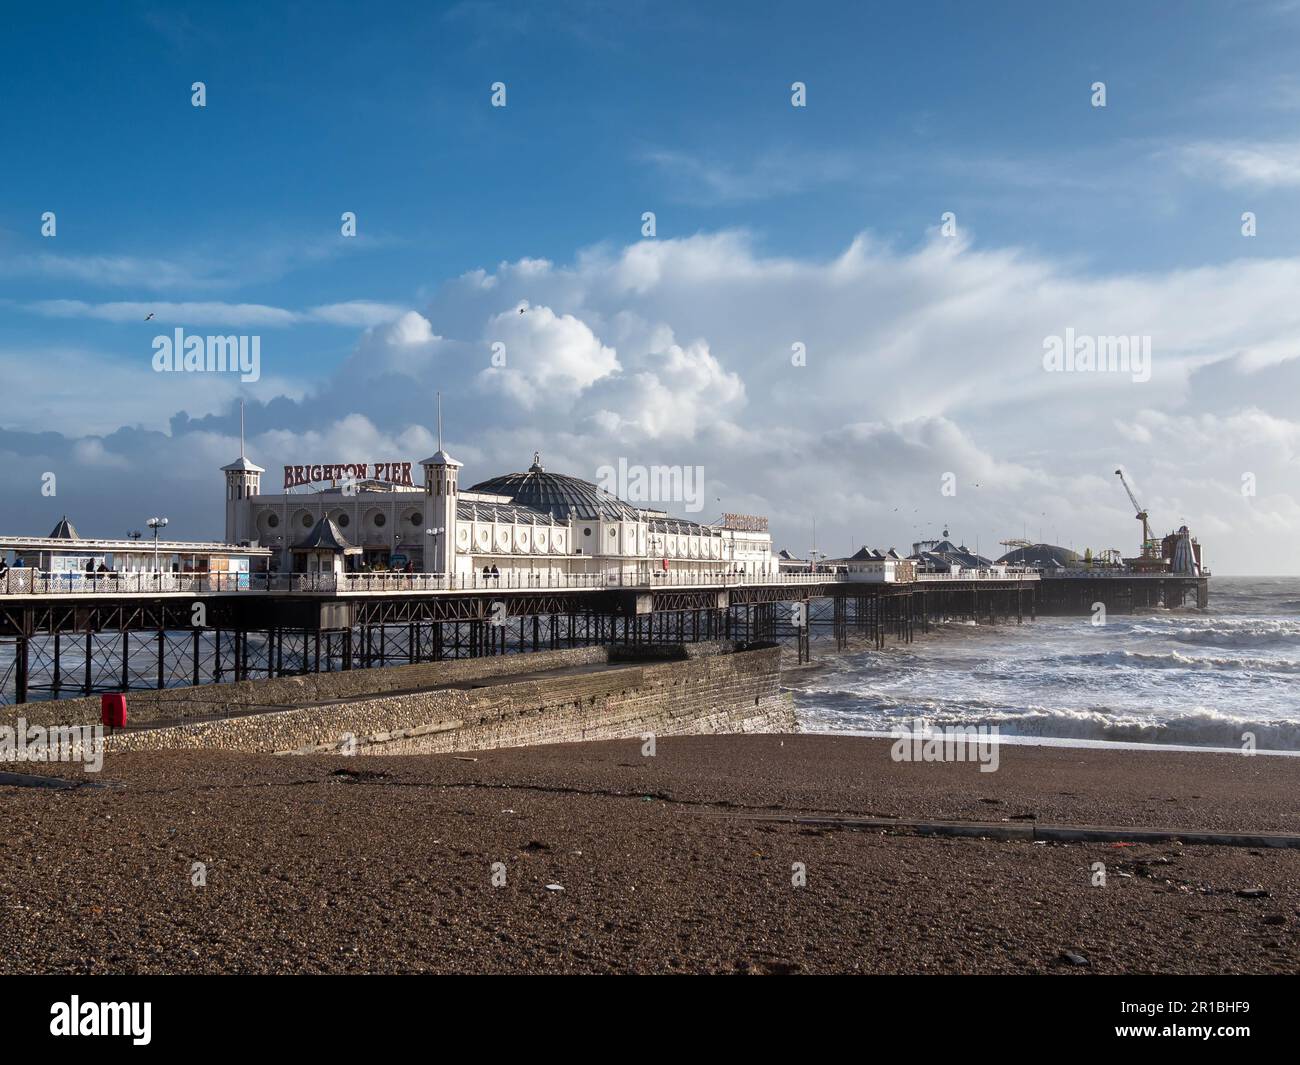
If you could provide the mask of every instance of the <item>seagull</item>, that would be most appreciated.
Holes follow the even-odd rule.
[[[151,312],[146,316],[145,321],[152,320],[155,316],[154,312]]]

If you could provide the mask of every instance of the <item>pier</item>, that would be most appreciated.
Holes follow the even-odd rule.
[[[1094,614],[1099,603],[1109,612],[1128,614],[1140,609],[1174,609],[1189,606],[1206,609],[1209,597],[1209,576],[1166,573],[1140,573],[1128,572],[1109,574],[1103,571],[1080,569],[1044,575],[1039,583],[1038,600],[1040,612],[1054,614]]]
[[[47,574],[13,568],[0,577],[0,654],[0,702],[13,703],[114,691],[152,689],[594,645],[735,640],[789,645],[799,663],[811,662],[814,644],[844,650],[854,638],[882,649],[888,641],[907,643],[946,619],[1023,622],[1036,616],[1038,573],[999,568],[917,576],[909,582],[856,580],[843,573],[784,574],[762,577],[665,572],[627,575],[576,574],[564,579],[406,574]]]

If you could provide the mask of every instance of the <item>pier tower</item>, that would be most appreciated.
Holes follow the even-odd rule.
[[[420,463],[423,469],[427,527],[424,531],[424,572],[448,574],[455,572],[454,539],[456,534],[458,473],[463,464],[453,458],[440,447],[435,454]]]
[[[243,502],[260,494],[260,477],[265,470],[250,461],[245,455],[245,434],[244,403],[240,400],[240,455],[238,459],[222,468],[226,482],[225,525],[225,540],[229,545],[258,539],[258,532],[253,520],[252,509]]]
[[[260,477],[265,470],[251,461],[242,452],[238,459],[222,468],[226,483],[225,522],[225,542],[231,544],[257,539],[258,533],[252,522],[252,509],[242,504],[244,500],[260,495]]]

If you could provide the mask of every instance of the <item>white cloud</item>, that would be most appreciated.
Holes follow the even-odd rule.
[[[794,194],[816,185],[848,180],[862,173],[861,166],[844,155],[793,147],[768,150],[740,166],[724,160],[676,150],[657,149],[644,153],[643,158],[657,169],[661,178],[673,191],[674,198],[704,205],[745,203]]]
[[[506,311],[491,318],[484,335],[484,363],[488,362],[494,344],[504,344],[505,366],[489,365],[479,373],[479,382],[485,392],[499,392],[516,404],[527,409],[553,402],[556,397],[571,397],[620,368],[616,352],[602,343],[587,324],[570,314],[558,315],[548,307],[521,306]],[[525,276],[539,276],[530,270]]]
[[[178,324],[189,327],[214,325],[229,326],[284,327],[299,321],[300,317],[292,311],[259,304],[233,304],[218,302],[122,302],[92,303],[76,300],[59,299],[40,301],[27,305],[30,310],[45,316],[67,318],[89,318],[118,323],[144,323],[150,313],[155,316],[152,321],[160,325]]]
[[[35,277],[44,279],[154,290],[205,288],[224,284],[212,277],[200,266],[163,258],[148,258],[126,255],[76,255],[41,252],[0,258],[0,277]]]
[[[1245,187],[1257,189],[1300,187],[1300,142],[1292,141],[1259,142],[1223,141],[1205,141],[1183,146],[1178,153],[1185,169],[1215,178],[1232,187]]]
[[[356,380],[360,377],[373,378],[390,373],[419,379],[434,369],[440,356],[451,347],[442,337],[437,335],[428,319],[414,311],[407,311],[390,322],[367,329],[341,374],[344,380]]]
[[[725,370],[703,342],[698,341],[684,348],[675,343],[637,359],[639,371],[610,379],[607,387],[598,387],[591,396],[590,405],[598,407],[592,417],[603,431],[630,439],[695,438],[705,421],[724,422],[736,415],[744,404],[745,390],[740,375]]]
[[[237,374],[203,373],[157,373],[151,367],[152,351],[146,344],[134,359],[111,357],[101,352],[68,347],[44,348],[37,350],[0,350],[0,380],[9,394],[23,396],[23,402],[4,404],[3,429],[33,432],[56,431],[78,440],[85,434],[106,434],[126,425],[162,431],[177,410],[198,417],[228,411],[240,396],[268,400],[279,395],[297,399],[306,393],[302,383],[275,372],[276,354],[263,349],[261,381],[251,384],[241,383]]]
[[[73,447],[73,456],[76,462],[87,467],[105,467],[125,470],[130,468],[130,464],[124,456],[110,452],[105,449],[102,440],[92,437],[87,437],[76,441]]]
[[[317,306],[306,313],[305,317],[341,326],[369,327],[395,321],[408,313],[405,308],[395,305],[361,300]]]
[[[368,301],[355,301],[317,306],[306,311],[297,311],[260,304],[213,302],[153,302],[125,301],[93,303],[78,300],[58,299],[38,301],[26,305],[26,309],[45,316],[65,318],[89,318],[118,323],[152,322],[186,327],[209,326],[239,326],[281,328],[313,321],[347,327],[366,327],[398,320],[406,311],[399,306]]]

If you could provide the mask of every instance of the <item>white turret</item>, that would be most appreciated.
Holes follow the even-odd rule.
[[[250,508],[241,505],[241,501],[260,494],[260,477],[265,471],[242,455],[236,461],[222,467],[226,481],[226,508],[225,541],[232,544],[257,538],[249,522]]]
[[[424,534],[424,570],[431,573],[455,574],[454,540],[456,532],[458,473],[463,464],[450,456],[442,447],[441,405],[439,393],[438,400],[438,449],[434,455],[421,461],[423,470],[427,525]]]
[[[251,508],[242,505],[241,501],[260,494],[260,475],[266,471],[250,461],[244,454],[244,412],[241,400],[241,418],[240,457],[235,461],[222,467],[226,483],[226,503],[225,542],[231,544],[237,544],[243,541],[256,539],[256,533],[250,522]]]

